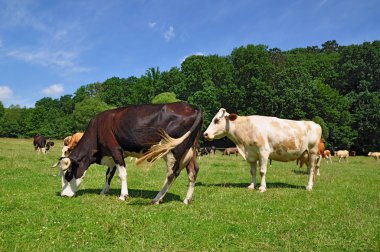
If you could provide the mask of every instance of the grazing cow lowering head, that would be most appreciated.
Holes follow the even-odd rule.
[[[369,151],[368,156],[372,156],[374,159],[378,161],[379,159],[380,161],[380,152],[370,152]]]
[[[251,168],[252,182],[248,189],[254,189],[256,185],[256,162],[259,161],[260,166],[261,184],[259,190],[262,192],[266,191],[266,178],[267,163],[268,159],[285,162],[290,161],[294,161],[303,156],[306,150],[309,156],[307,164],[309,172],[309,182],[306,189],[310,191],[313,186],[315,161],[318,153],[318,145],[320,141],[322,131],[319,125],[310,121],[295,121],[263,116],[239,116],[235,114],[229,114],[226,110],[222,108],[217,113],[204,133],[204,137],[208,140],[219,139],[226,136],[236,144],[239,152],[250,164]]]
[[[157,204],[162,200],[172,183],[179,174],[182,168],[186,167],[189,180],[189,188],[184,203],[188,204],[192,199],[196,179],[199,168],[196,159],[195,146],[201,132],[203,117],[200,109],[187,103],[179,102],[170,104],[148,105],[133,105],[103,112],[94,117],[90,122],[82,138],[67,158],[62,158],[60,164],[62,179],[62,196],[73,196],[81,183],[87,169],[93,163],[107,165],[106,182],[101,193],[108,193],[111,180],[116,170],[121,180],[121,192],[120,199],[124,201],[128,193],[124,158],[128,156],[139,157],[137,164],[145,160],[154,161],[161,157],[165,157],[167,168],[167,176],[164,186],[152,202]]]

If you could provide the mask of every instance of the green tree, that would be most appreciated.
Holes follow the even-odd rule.
[[[380,41],[375,41],[372,43],[366,42],[361,45],[353,45],[345,47],[341,50],[341,55],[337,67],[339,74],[339,78],[335,84],[334,82],[334,87],[339,90],[342,94],[347,94],[351,92],[356,92],[358,93],[367,90],[374,92],[380,90]]]
[[[2,118],[5,112],[5,109],[3,104],[0,100],[0,118]]]
[[[152,101],[152,104],[156,104],[171,103],[180,101],[180,100],[176,98],[176,94],[172,92],[164,92],[155,96]]]
[[[220,108],[221,104],[218,98],[217,94],[217,90],[215,86],[212,81],[209,80],[202,83],[202,88],[197,91],[196,91],[188,98],[188,102],[192,104],[198,105],[203,110],[204,114],[204,118],[205,122],[210,122],[215,112],[215,108]]]
[[[116,107],[120,107],[126,105],[126,104],[128,100],[126,96],[127,96],[127,87],[125,79],[122,79],[117,77],[113,77],[109,79],[108,79],[103,83],[102,84],[102,88],[100,89],[99,96],[102,101],[111,106]]]
[[[22,119],[23,109],[18,105],[11,105],[9,108],[5,109],[4,114],[2,118],[2,124],[3,126],[1,130],[1,136],[6,137],[19,137],[23,136],[23,128]]]
[[[359,150],[366,153],[366,152],[378,150],[380,149],[380,131],[379,133],[380,125],[380,91],[376,92],[370,92],[368,90],[358,93],[350,93],[349,97],[352,101],[351,108],[352,114],[354,118],[353,128],[357,130],[358,134],[358,137],[354,143],[355,149]]]
[[[86,128],[90,120],[97,114],[101,112],[113,108],[102,101],[98,98],[88,98],[76,104],[75,107],[73,114],[73,118],[74,128],[75,131],[84,131]]]

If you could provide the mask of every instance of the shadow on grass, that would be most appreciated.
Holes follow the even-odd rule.
[[[147,190],[132,189],[128,188],[129,197],[133,198],[137,198],[152,199],[159,193],[159,190],[155,191]],[[76,194],[76,198],[86,194],[99,194],[100,196],[101,189],[86,189],[80,190],[80,188]],[[167,192],[163,200],[164,201],[159,203],[162,204],[166,202],[177,201],[181,201],[180,196]],[[120,189],[110,189],[108,194],[104,196],[117,196],[117,198],[120,194]],[[148,205],[152,203],[150,202],[133,202],[135,203],[130,203],[130,205]],[[57,192],[56,195],[60,197],[60,192]]]
[[[202,186],[207,187],[222,187],[241,188],[247,188],[249,184],[247,183],[228,183],[210,184],[205,184],[201,182],[199,182],[195,185],[202,187]],[[270,188],[282,188],[301,189],[305,189],[305,186],[301,186],[284,183],[278,182],[276,183],[267,183],[267,189]],[[260,186],[259,182],[256,187],[258,188]]]
[[[308,175],[308,171],[304,170],[306,169],[298,170],[294,169],[293,172],[294,174],[301,175]]]

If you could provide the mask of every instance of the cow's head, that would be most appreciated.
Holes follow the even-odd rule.
[[[46,151],[50,149],[50,148],[54,146],[54,142],[50,141],[46,143]]]
[[[85,170],[82,162],[77,162],[67,157],[65,157],[60,159],[59,166],[62,183],[61,197],[62,196],[66,196],[70,197],[74,196],[81,183],[83,179],[85,174]]]
[[[232,121],[236,120],[237,116],[236,114],[230,114],[223,108],[221,108],[216,115],[215,115],[210,124],[204,133],[204,135],[205,139],[210,141],[214,139],[219,139],[227,135],[229,130],[229,122]]]

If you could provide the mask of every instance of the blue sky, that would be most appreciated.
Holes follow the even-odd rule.
[[[341,45],[359,44],[380,39],[380,0],[258,0],[194,0],[188,1],[171,0],[0,0],[0,99],[6,108],[13,103],[32,108],[36,101],[44,97],[58,98],[66,94],[73,94],[80,86],[96,82],[102,82],[114,76],[125,78],[132,76],[141,77],[149,67],[158,67],[162,72],[176,66],[180,67],[182,61],[188,56],[195,54],[211,55],[216,54],[223,56],[230,54],[234,48],[251,44],[263,44],[284,50],[315,45],[319,46],[329,40],[335,40]]]

